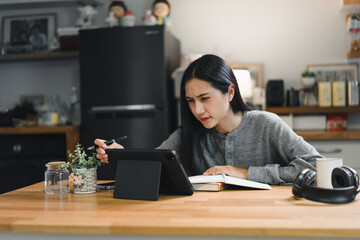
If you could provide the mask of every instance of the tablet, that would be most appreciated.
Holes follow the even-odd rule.
[[[159,149],[135,149],[131,150],[125,149],[106,149],[109,163],[115,173],[115,183],[114,198],[140,199],[143,200],[158,200],[158,194],[192,195],[194,190],[175,150]]]

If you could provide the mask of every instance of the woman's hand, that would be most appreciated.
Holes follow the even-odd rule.
[[[235,167],[230,165],[225,165],[227,166],[215,166],[210,168],[203,173],[203,175],[216,175],[224,173],[224,174],[235,177],[244,179],[248,179],[248,169],[240,168]]]
[[[106,148],[111,149],[109,148],[116,149],[123,149],[125,148],[121,145],[115,142],[108,146],[105,144],[106,140],[100,139],[95,139],[94,143],[99,146],[96,150],[97,151],[96,158],[97,158],[103,163],[108,163],[108,156],[105,151]]]

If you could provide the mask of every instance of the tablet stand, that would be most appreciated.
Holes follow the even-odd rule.
[[[162,165],[161,161],[137,160],[122,160],[117,162],[114,193],[113,196],[115,198],[124,199],[147,200],[151,200],[155,201],[158,200],[160,185],[161,171]]]

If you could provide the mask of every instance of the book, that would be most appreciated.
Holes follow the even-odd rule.
[[[202,175],[190,176],[189,179],[190,183],[194,186],[196,184],[206,184],[210,185],[210,183],[221,183],[238,186],[251,188],[260,189],[264,189],[268,190],[271,189],[271,186],[267,184],[257,182],[243,179],[234,177],[228,176],[224,174],[219,174],[221,175],[212,175],[206,176]],[[194,188],[196,191],[195,187]]]
[[[192,185],[195,191],[220,191],[224,189],[225,185],[225,183],[221,182],[215,182],[213,183],[193,183]]]
[[[318,82],[318,103],[319,107],[330,107],[331,105],[332,100],[331,99],[331,83],[329,82],[320,81],[322,82]]]
[[[329,131],[345,131],[347,128],[347,114],[345,113],[340,113],[338,114],[327,114],[327,126],[326,130]]]
[[[332,82],[332,104],[334,107],[338,107],[345,106],[346,104],[346,98],[345,85],[345,81],[336,81]]]

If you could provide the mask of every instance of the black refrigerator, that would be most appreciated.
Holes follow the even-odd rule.
[[[80,31],[79,36],[81,123],[81,142],[83,146],[92,145],[95,138],[100,138],[108,140],[126,135],[128,139],[121,144],[126,148],[154,148],[160,145],[176,127],[176,105],[171,74],[179,65],[180,59],[180,42],[168,31],[162,26],[138,26],[134,27],[124,27],[89,29]],[[98,168],[98,179],[114,179],[114,174],[110,166],[106,165]]]

